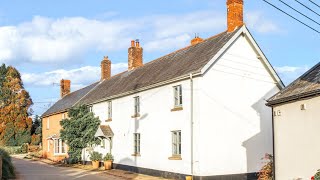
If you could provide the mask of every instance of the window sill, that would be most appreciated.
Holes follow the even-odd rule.
[[[178,156],[174,156],[167,158],[170,160],[182,160],[181,156],[176,155]]]
[[[183,107],[173,107],[175,108],[171,109],[171,112],[180,111],[184,110],[183,109]]]
[[[136,118],[140,117],[140,114],[136,114],[132,116],[130,117],[132,118]]]
[[[110,119],[105,120],[105,122],[111,122],[112,120],[112,118],[108,118]]]
[[[139,154],[133,154],[130,156],[141,157],[141,155]]]
[[[66,153],[55,153],[54,156],[66,156],[68,154]]]

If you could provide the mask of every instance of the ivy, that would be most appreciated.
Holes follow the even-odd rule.
[[[68,111],[69,119],[65,119],[60,122],[61,126],[62,126],[62,130],[60,130],[60,138],[65,141],[69,147],[69,158],[73,163],[81,161],[81,154],[83,149],[89,146],[100,143],[99,139],[94,137],[95,134],[100,124],[99,118],[96,118],[93,113],[89,111],[88,107],[84,105],[80,106],[74,107]]]

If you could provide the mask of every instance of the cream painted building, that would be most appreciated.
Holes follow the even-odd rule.
[[[104,142],[93,149],[103,154],[110,152],[114,155],[114,167],[121,169],[182,180],[186,175],[190,175],[197,179],[256,179],[256,174],[263,165],[261,159],[267,153],[273,154],[272,127],[272,109],[266,106],[266,100],[278,92],[284,87],[281,81],[246,27],[238,18],[242,16],[242,11],[236,10],[229,7],[242,7],[241,1],[228,0],[228,28],[233,31],[226,31],[207,39],[196,38],[192,40],[191,45],[145,64],[142,63],[143,50],[139,42],[133,41],[128,51],[128,70],[114,76],[102,77],[100,83],[78,103],[90,106],[95,115],[101,119],[101,126],[95,136],[102,138]],[[110,73],[110,60],[106,57],[101,63],[102,75]],[[90,161],[90,147],[82,153],[84,160]]]
[[[319,82],[320,76],[320,64],[318,64],[311,69],[269,100],[267,105],[272,106],[274,114],[273,120],[274,128],[275,175],[277,180],[292,180],[300,178],[303,180],[309,180],[320,168],[320,147],[318,144],[318,137],[320,137],[320,123],[319,119],[320,113],[319,109],[320,105],[320,86]]]

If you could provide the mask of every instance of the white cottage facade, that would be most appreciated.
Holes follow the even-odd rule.
[[[202,66],[198,71],[123,93],[99,99],[92,103],[88,103],[87,99],[92,99],[94,92],[99,92],[99,88],[89,93],[89,97],[85,97],[83,102],[90,105],[94,114],[100,118],[101,124],[110,128],[113,133],[112,137],[106,137],[103,147],[99,145],[93,149],[103,154],[110,152],[114,155],[114,166],[117,168],[178,179],[182,179],[187,175],[191,175],[195,178],[210,179],[228,178],[232,177],[236,179],[255,179],[257,173],[263,165],[261,159],[266,153],[273,154],[272,117],[272,111],[270,107],[265,106],[266,100],[283,88],[283,84],[271,66],[245,26],[233,32],[224,44],[207,63]],[[84,159],[89,161],[88,152]],[[143,74],[148,77],[151,74]],[[111,139],[111,144],[107,139]]]

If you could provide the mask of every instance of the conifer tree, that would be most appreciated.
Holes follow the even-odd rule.
[[[20,74],[14,67],[10,66],[7,67],[3,64],[0,68],[0,131],[0,144],[12,146],[20,145],[24,143],[29,143],[31,139],[31,135],[32,119],[28,117],[28,110],[32,104],[32,100],[28,92],[24,88],[21,78]]]

